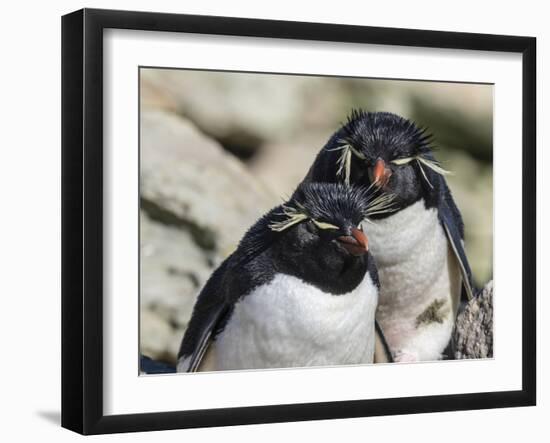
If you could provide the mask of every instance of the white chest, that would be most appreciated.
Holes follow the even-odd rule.
[[[453,299],[460,290],[460,280],[451,255],[445,233],[439,222],[436,209],[425,210],[424,201],[420,201],[386,219],[365,225],[371,250],[378,267],[381,286],[377,317],[383,328],[390,346],[397,348],[420,332],[424,325],[418,325],[424,311],[436,300],[440,307],[441,315],[445,317],[445,334],[447,334],[452,317]],[[444,336],[440,341],[445,342]]]
[[[231,318],[224,330],[213,343],[213,365],[217,370],[230,369],[245,369],[369,363],[373,361],[374,343],[374,319],[379,293],[368,275],[356,289],[349,293],[341,295],[327,294],[295,277],[279,274],[269,284],[259,287],[236,303]]]

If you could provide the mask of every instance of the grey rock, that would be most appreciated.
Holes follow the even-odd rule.
[[[185,327],[187,323],[194,301],[195,296],[212,271],[214,265],[215,255],[200,248],[194,241],[190,233],[182,229],[164,225],[150,219],[146,214],[142,212],[140,225],[141,241],[141,305],[158,314],[174,327]]]
[[[251,172],[269,187],[272,192],[282,197],[286,196],[290,196],[298,184],[302,181],[313,162],[320,149],[326,142],[331,134],[314,134],[307,137],[303,137],[297,140],[290,142],[271,143],[262,148],[260,153],[248,164]]]
[[[382,100],[376,100],[378,83],[373,84],[372,80],[338,79],[327,77],[269,74],[235,73],[208,71],[145,69],[141,71],[141,85],[147,93],[147,104],[165,109],[175,106],[176,112],[190,120],[205,134],[217,140],[241,158],[248,158],[263,150],[269,144],[292,142],[306,134],[325,132],[329,135],[346,117],[352,107],[364,106],[370,109]]]
[[[203,135],[189,122],[171,113],[160,110],[144,110],[141,115],[141,182],[140,187],[142,207],[150,217],[160,222],[188,231],[196,242],[204,249],[215,250],[226,256],[233,250],[245,231],[250,226],[264,213],[278,202],[277,198],[260,182],[251,175],[239,160],[224,151],[219,144]]]
[[[142,307],[140,311],[140,354],[150,356],[153,358],[164,361],[173,362],[174,360],[173,356],[164,351],[168,348],[171,339],[173,335],[173,331],[169,324],[161,316]]]
[[[159,96],[168,96],[174,102],[178,113],[192,120],[202,132],[220,141],[234,149],[241,150],[236,153],[243,157],[249,156],[262,142],[278,140],[295,131],[303,119],[297,117],[305,112],[305,102],[300,98],[305,94],[313,94],[317,85],[306,77],[265,75],[206,71],[145,69],[141,71],[142,85],[159,92]],[[272,82],[276,76],[278,82]]]
[[[142,75],[147,70],[141,70],[140,81],[140,106],[141,110],[149,108],[155,108],[167,110],[171,112],[176,112],[177,108],[177,105],[173,98],[166,89],[161,85],[157,85],[147,80],[147,75]]]
[[[454,352],[454,358],[459,359],[492,358],[493,354],[493,282],[489,281],[478,296],[467,303],[463,310],[458,314],[453,334]]]

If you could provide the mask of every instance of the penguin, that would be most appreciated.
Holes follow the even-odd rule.
[[[391,357],[385,341],[375,323],[375,313],[378,300],[379,283],[377,271],[368,249],[368,239],[362,228],[363,221],[370,213],[383,211],[390,199],[381,193],[368,195],[364,188],[350,187],[341,184],[307,183],[298,187],[292,198],[261,217],[246,233],[235,250],[212,274],[198,296],[178,354],[177,372],[185,372],[321,366],[373,363],[375,347],[385,361],[390,361]]]
[[[392,113],[354,110],[343,125],[334,133],[316,157],[303,182],[342,183],[376,188],[393,196],[392,208],[379,214],[374,214],[369,229],[370,248],[378,269],[381,286],[376,317],[396,362],[436,360],[450,357],[450,338],[460,303],[473,298],[475,293],[471,271],[464,249],[464,223],[444,176],[449,172],[442,168],[434,156],[431,135],[411,121]]]

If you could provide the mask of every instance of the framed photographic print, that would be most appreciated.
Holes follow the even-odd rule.
[[[85,9],[62,17],[62,159],[63,163],[62,426],[84,434],[91,434],[535,405],[536,397],[535,50],[535,38],[233,18]]]

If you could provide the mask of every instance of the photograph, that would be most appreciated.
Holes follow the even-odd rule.
[[[139,375],[385,364],[411,364],[428,361],[493,358],[493,84],[308,75],[297,73],[243,72],[139,66]]]
[[[240,14],[212,15],[84,8],[63,15],[61,30],[61,191],[62,283],[61,312],[61,426],[85,435],[300,422],[369,420],[369,424],[403,422],[401,437],[444,433],[452,424],[433,426],[421,416],[445,411],[461,422],[469,411],[537,406],[537,275],[538,240],[536,126],[537,39],[526,32],[512,35],[488,29],[446,28],[429,23],[402,27],[378,21],[353,25],[329,16],[319,22],[308,16],[267,19]],[[504,415],[494,415],[491,422],[468,423],[467,430],[495,429]]]

